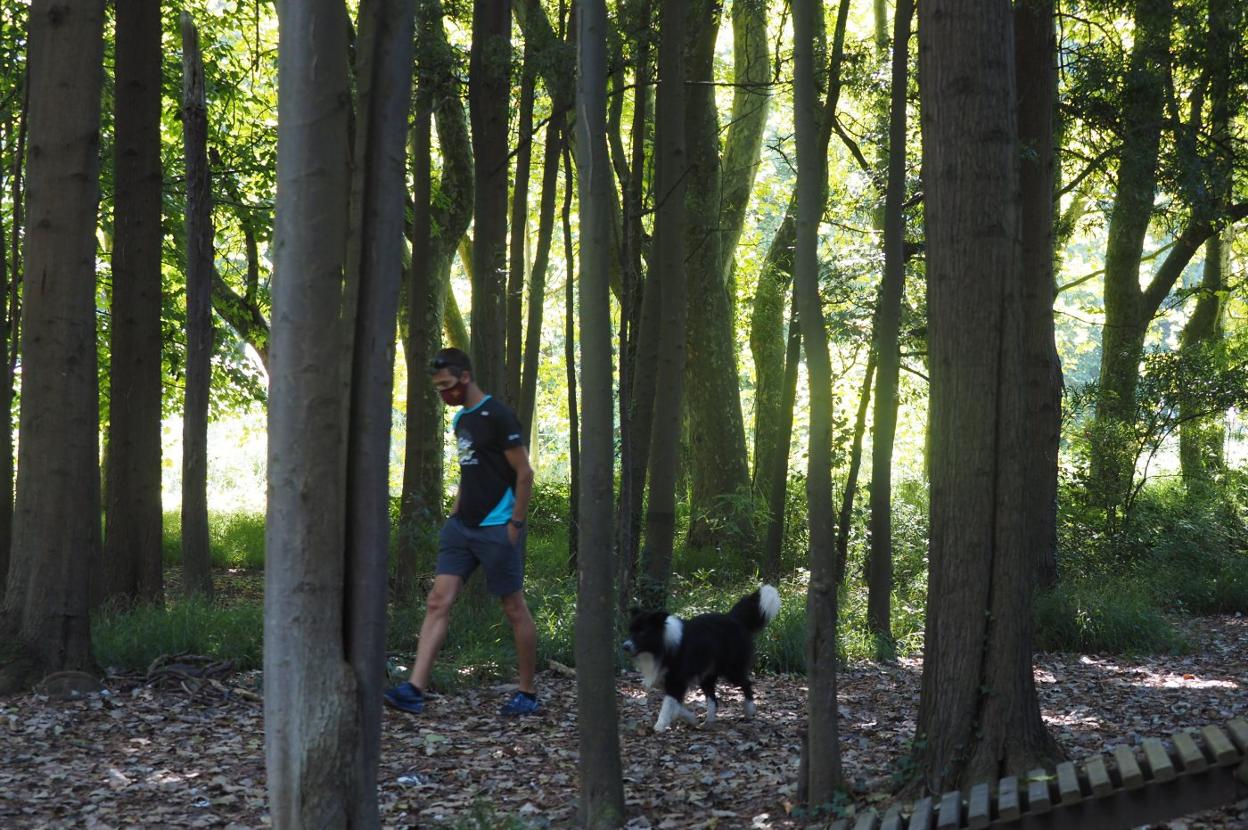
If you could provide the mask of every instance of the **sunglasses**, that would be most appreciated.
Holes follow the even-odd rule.
[[[444,369],[448,370],[458,378],[466,368],[450,360],[443,358],[434,358],[429,362],[428,369],[428,373],[432,375]]]

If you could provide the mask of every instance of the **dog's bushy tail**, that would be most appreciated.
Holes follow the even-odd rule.
[[[757,590],[738,601],[729,612],[730,616],[742,623],[751,634],[756,634],[778,615],[780,607],[780,595],[774,586],[764,585]]]

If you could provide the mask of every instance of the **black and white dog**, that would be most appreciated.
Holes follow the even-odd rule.
[[[721,677],[742,689],[745,699],[744,709],[747,719],[755,713],[750,675],[753,653],[753,638],[779,613],[780,599],[777,589],[764,584],[756,591],[738,601],[727,614],[707,613],[685,620],[664,611],[635,612],[629,628],[630,638],[622,645],[643,675],[647,689],[661,683],[666,694],[654,730],[665,731],[676,716],[696,725],[696,716],[682,704],[689,687],[699,686],[705,694],[707,705],[706,724],[714,723],[717,711],[716,684]]]

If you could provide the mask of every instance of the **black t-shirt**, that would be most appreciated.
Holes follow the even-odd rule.
[[[516,473],[505,456],[505,450],[524,445],[523,431],[516,415],[509,407],[487,395],[481,402],[456,414],[453,422],[460,466],[460,478],[458,518],[469,527],[500,525],[509,521],[514,503]]]

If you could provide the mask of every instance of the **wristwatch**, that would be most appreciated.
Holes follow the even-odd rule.
[[[512,525],[519,529],[523,529],[526,524],[524,520],[510,519],[508,523]]]

